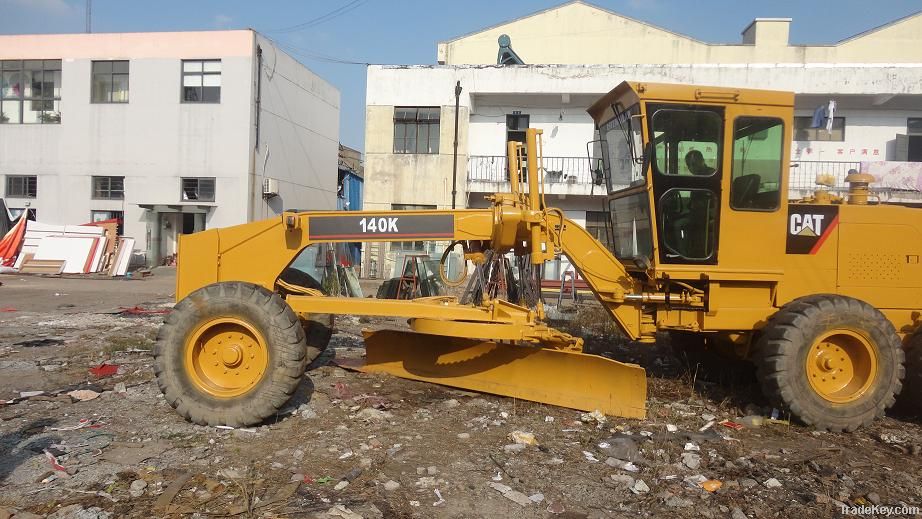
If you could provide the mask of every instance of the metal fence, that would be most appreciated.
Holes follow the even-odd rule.
[[[812,190],[816,188],[817,175],[828,175],[835,178],[835,188],[847,188],[844,180],[850,169],[860,170],[860,162],[854,161],[791,161],[789,190]],[[545,172],[544,182],[549,183],[563,183],[590,184],[593,180],[593,174],[590,170],[590,161],[588,157],[543,157],[543,164]],[[468,180],[474,182],[509,182],[505,156],[470,156],[468,168]]]
[[[543,157],[544,183],[553,183],[590,184],[593,178],[590,168],[590,162],[588,157]],[[505,182],[509,180],[505,156],[470,156],[468,170],[468,180],[474,182]]]
[[[789,190],[812,190],[816,188],[816,180],[818,175],[828,175],[835,178],[835,188],[847,188],[844,180],[847,175],[849,170],[860,170],[860,162],[854,161],[791,161]]]

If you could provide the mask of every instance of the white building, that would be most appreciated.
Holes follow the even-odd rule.
[[[743,30],[740,44],[707,43],[579,1],[575,1],[438,44],[438,66],[370,66],[367,73],[365,209],[387,209],[418,206],[451,208],[455,87],[460,80],[457,207],[485,207],[484,194],[510,189],[505,181],[505,142],[526,127],[542,128],[550,204],[563,208],[575,220],[601,230],[602,222],[602,186],[594,185],[587,144],[597,137],[593,123],[585,110],[593,101],[625,80],[786,90],[796,92],[795,139],[792,154],[799,167],[791,170],[795,184],[811,191],[818,172],[842,177],[862,160],[922,160],[922,12],[833,44],[812,46],[792,45],[787,41],[791,19],[756,19]],[[837,102],[832,131],[809,128],[814,110],[832,99]],[[497,65],[500,35],[509,35],[512,49],[527,65]],[[385,264],[389,261],[378,247],[365,256]]]
[[[134,237],[147,252],[149,264],[175,253],[176,235],[214,227],[233,225],[277,215],[284,209],[335,209],[336,197],[340,92],[252,30],[198,32],[37,35],[0,36],[0,179],[6,204],[17,213],[29,208],[42,222],[76,224],[115,217],[124,219],[124,235]],[[264,183],[277,196],[264,196]]]

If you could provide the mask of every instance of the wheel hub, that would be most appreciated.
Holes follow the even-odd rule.
[[[186,370],[190,379],[197,388],[214,396],[228,398],[239,396],[253,389],[262,378],[268,367],[268,349],[264,337],[251,325],[242,319],[225,317],[210,320],[202,324],[190,337],[186,344],[185,359]]]
[[[877,352],[871,341],[863,335],[851,330],[833,330],[819,337],[813,344],[808,353],[806,365],[807,377],[816,394],[833,403],[845,403],[853,401],[861,397],[872,387],[877,374]]]

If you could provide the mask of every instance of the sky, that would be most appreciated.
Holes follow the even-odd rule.
[[[437,43],[560,4],[565,0],[260,0],[92,0],[92,32],[124,32],[253,28],[278,42],[306,66],[337,87],[341,93],[341,143],[363,150],[366,64],[435,64]],[[715,0],[589,0],[595,5],[711,43],[740,43],[740,33],[755,17],[792,17],[791,42],[797,44],[831,43],[922,10],[922,0],[887,0],[870,3],[866,0],[773,0],[765,1]],[[0,34],[85,32],[86,25],[86,0],[0,0]]]

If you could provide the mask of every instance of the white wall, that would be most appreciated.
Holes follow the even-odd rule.
[[[7,199],[7,206],[22,207],[28,200],[43,222],[77,224],[90,221],[90,210],[125,210],[125,233],[144,243],[146,228],[145,212],[137,204],[178,204],[181,200],[180,177],[216,177],[216,209],[209,215],[208,228],[246,222],[246,178],[248,161],[250,78],[250,57],[205,55],[190,49],[187,58],[222,58],[221,104],[180,103],[181,58],[143,58],[130,60],[129,104],[90,104],[91,59],[65,59],[62,64],[61,106],[62,122],[57,125],[0,125],[0,173],[7,175],[38,175],[37,198],[31,200]],[[90,200],[92,175],[125,176],[125,201],[102,201]]]
[[[254,220],[277,215],[287,209],[336,209],[336,201],[340,95],[337,89],[288,55],[276,48],[271,42],[257,33],[256,42],[262,49],[263,60],[261,94],[260,137],[259,148],[255,156],[255,187],[253,194]],[[280,195],[264,203],[261,194],[261,184],[264,177],[278,179]]]
[[[594,138],[594,127],[592,119],[585,111],[586,107],[570,106],[555,108],[539,108],[523,106],[485,106],[476,104],[471,115],[470,126],[470,155],[498,155],[505,156],[506,130],[505,114],[511,114],[515,109],[530,116],[529,127],[543,130],[544,155],[550,157],[570,157],[586,155],[586,143]]]
[[[792,158],[803,160],[844,161],[895,160],[895,134],[907,134],[907,119],[911,117],[922,117],[922,106],[917,110],[868,110],[844,109],[839,111],[834,115],[846,118],[845,141],[795,141],[792,151]],[[812,117],[812,111],[796,110],[795,115]]]

